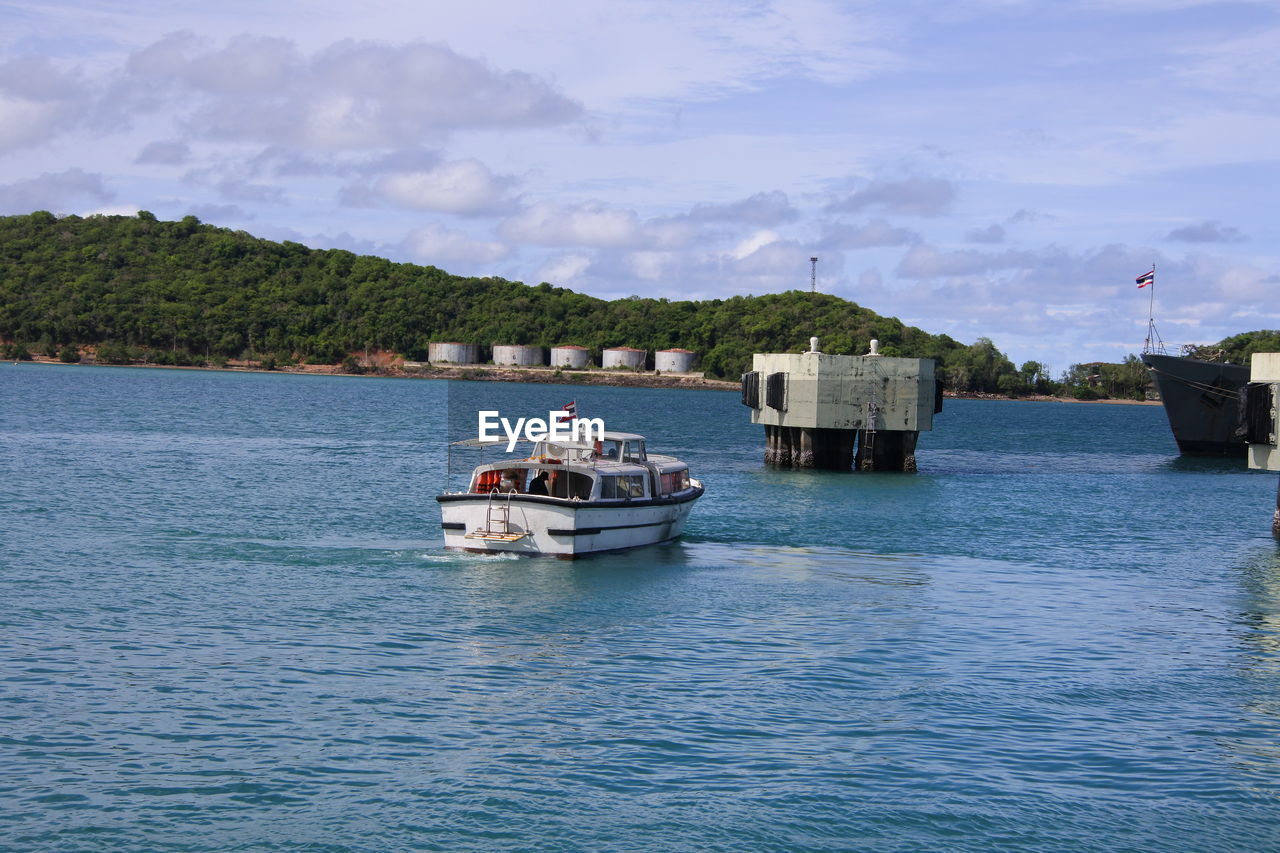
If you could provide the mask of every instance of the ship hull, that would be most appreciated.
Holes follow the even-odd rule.
[[[505,514],[502,530],[516,537],[509,540],[482,535],[491,526],[489,495],[453,494],[436,497],[442,507],[442,529],[446,548],[478,552],[502,552],[570,558],[596,553],[626,550],[666,542],[680,536],[693,504],[704,493],[701,485],[677,497],[629,502],[582,502],[519,494],[511,496],[510,511]]]
[[[1244,457],[1247,445],[1234,435],[1238,423],[1238,391],[1249,380],[1249,368],[1239,365],[1210,362],[1184,357],[1153,354],[1144,354],[1141,359],[1150,369],[1180,453],[1192,456]]]

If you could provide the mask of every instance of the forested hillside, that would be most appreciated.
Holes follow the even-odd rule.
[[[608,302],[544,283],[533,287],[500,278],[458,278],[435,267],[399,263],[340,250],[314,250],[293,242],[278,243],[204,224],[191,215],[178,222],[160,221],[144,210],[136,216],[56,217],[44,212],[0,218],[0,336],[12,347],[26,346],[49,354],[95,344],[102,360],[123,360],[143,349],[170,363],[201,363],[241,357],[337,364],[352,352],[377,348],[424,361],[430,341],[555,345],[574,342],[597,351],[610,345],[655,349],[682,347],[698,351],[708,375],[737,378],[756,351],[798,351],[816,334],[828,353],[861,353],[877,337],[885,354],[937,358],[951,388],[963,391],[1008,391],[1023,378],[988,339],[966,346],[944,335],[932,335],[834,296],[800,291],[694,302],[632,297]]]
[[[1207,358],[1211,360],[1223,360],[1239,364],[1247,365],[1251,363],[1252,354],[1258,352],[1280,352],[1280,330],[1257,330],[1228,337],[1214,344],[1194,349],[1190,354],[1196,357]]]

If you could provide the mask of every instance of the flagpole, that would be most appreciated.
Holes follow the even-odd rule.
[[[1160,339],[1154,321],[1154,300],[1156,264],[1153,262],[1150,275],[1149,313],[1147,339],[1145,344],[1144,353],[1158,353],[1163,354],[1164,350],[1163,343]]]
[[[1152,270],[1151,290],[1149,296],[1149,323],[1152,330],[1154,330],[1154,294],[1156,287],[1156,278],[1155,276],[1156,266],[1153,261]]]
[[[1151,264],[1151,293],[1148,294],[1149,301],[1147,305],[1147,346],[1153,348],[1153,340],[1156,336],[1156,264]]]

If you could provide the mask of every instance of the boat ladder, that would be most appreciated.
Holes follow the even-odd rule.
[[[505,492],[505,501],[500,499],[504,493],[491,491],[487,500],[485,526],[469,532],[463,538],[503,542],[514,542],[528,536],[527,532],[512,531],[510,526],[511,496],[514,492]],[[495,495],[499,496],[499,501],[495,502]]]

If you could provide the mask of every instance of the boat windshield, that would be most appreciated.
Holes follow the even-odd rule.
[[[644,462],[647,458],[643,439],[606,439],[598,443],[597,457],[604,460],[628,462]]]

